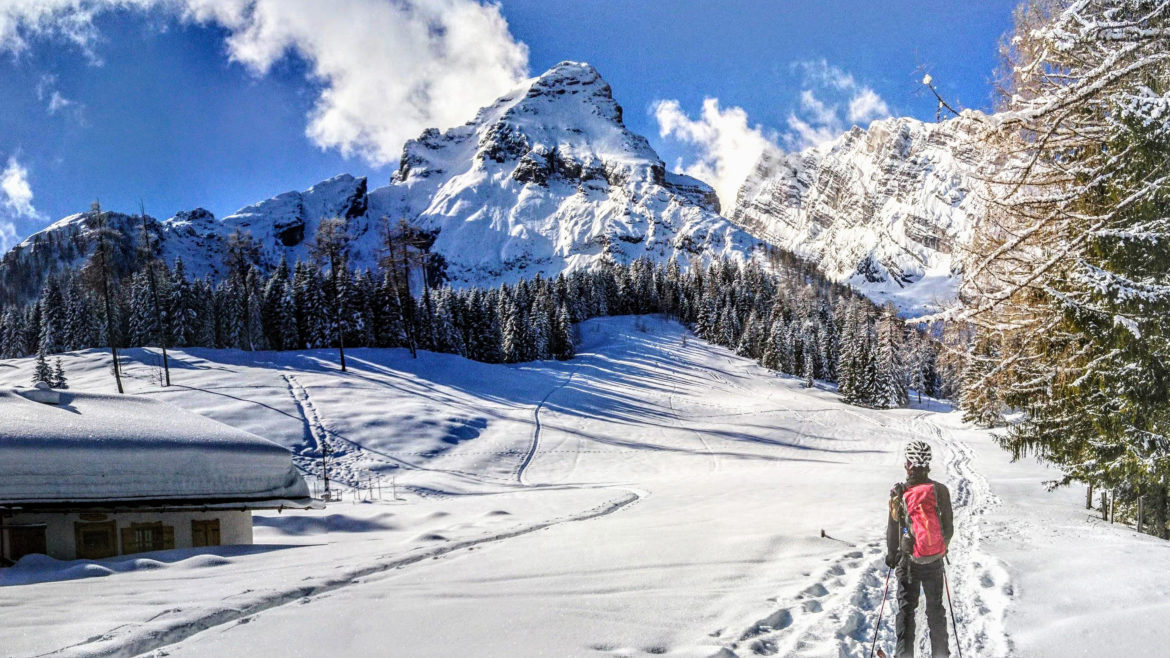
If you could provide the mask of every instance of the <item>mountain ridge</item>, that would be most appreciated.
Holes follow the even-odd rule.
[[[267,270],[282,260],[309,259],[309,245],[322,218],[345,217],[352,239],[351,266],[374,269],[381,255],[382,223],[404,219],[421,228],[439,231],[432,250],[444,257],[452,285],[486,285],[591,266],[607,258],[624,263],[643,256],[660,262],[677,257],[683,266],[723,258],[742,261],[750,257],[759,242],[721,216],[715,192],[703,182],[669,171],[645,138],[627,129],[611,88],[591,65],[564,61],[480,110],[469,123],[444,131],[429,129],[405,144],[399,168],[385,186],[370,189],[366,178],[341,174],[301,191],[285,192],[217,219],[203,208],[181,212],[166,220],[147,219],[162,258],[170,264],[180,257],[191,275],[221,277],[227,237],[236,230],[249,233],[257,246],[256,265]],[[91,215],[77,212],[26,238],[0,260],[4,281],[0,293],[11,299],[27,298],[37,292],[45,275],[79,264],[92,247]],[[125,235],[123,251],[130,252],[141,237],[141,218],[110,212],[110,224]]]
[[[874,120],[866,130],[856,126],[831,142],[796,152],[766,151],[740,189],[730,218],[761,240],[811,261],[832,281],[849,284],[878,302],[891,301],[906,315],[926,314],[955,299],[962,269],[956,253],[970,240],[974,217],[983,210],[974,173],[981,158],[965,131],[965,117],[931,124],[908,117]]]
[[[645,137],[629,131],[609,83],[589,64],[564,61],[480,109],[469,123],[446,130],[429,129],[404,145],[402,159],[387,185],[371,188],[367,178],[340,174],[301,191],[287,191],[218,218],[200,207],[162,220],[146,219],[161,258],[170,264],[181,258],[191,276],[222,277],[228,237],[236,231],[250,234],[257,248],[255,264],[266,271],[282,260],[309,260],[311,241],[322,218],[346,218],[352,241],[351,267],[375,269],[381,256],[383,227],[401,220],[437,234],[432,249],[444,258],[452,285],[488,285],[594,266],[605,258],[624,263],[643,256],[660,262],[677,257],[683,266],[723,258],[745,261],[764,243],[813,262],[830,281],[849,284],[876,301],[893,301],[906,316],[928,313],[954,298],[962,271],[956,253],[969,238],[974,214],[982,211],[972,173],[980,157],[957,120],[931,124],[905,117],[874,121],[866,130],[856,126],[831,142],[796,152],[766,151],[740,189],[734,208],[721,208],[713,188],[701,181],[669,170]],[[0,299],[17,300],[35,297],[46,275],[80,264],[93,245],[89,213],[68,215],[23,241],[0,259]],[[121,251],[130,263],[143,223],[132,215],[109,213],[111,223],[123,236]]]

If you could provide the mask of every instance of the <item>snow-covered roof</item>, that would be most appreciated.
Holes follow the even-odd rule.
[[[31,390],[0,390],[0,506],[58,503],[93,504],[159,502],[191,504],[287,502],[292,505],[308,503],[309,491],[293,465],[289,451],[276,443],[163,402],[139,396],[60,392],[57,405],[33,400],[38,396]]]

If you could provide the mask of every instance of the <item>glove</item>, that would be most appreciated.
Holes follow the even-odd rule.
[[[905,487],[904,483],[899,482],[893,486],[890,492],[890,498],[899,498],[903,495],[905,491]]]
[[[890,553],[885,556],[885,563],[887,567],[892,569],[896,567],[898,562],[898,558],[897,554]]]

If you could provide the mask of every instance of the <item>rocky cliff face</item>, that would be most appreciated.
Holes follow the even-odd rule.
[[[812,260],[832,281],[847,282],[878,301],[891,300],[909,316],[929,311],[955,294],[960,274],[955,252],[970,238],[972,219],[980,211],[973,173],[979,156],[964,136],[959,120],[928,124],[907,117],[873,122],[867,131],[856,127],[835,141],[797,153],[766,153],[740,190],[731,218],[758,238]]]
[[[644,256],[663,261],[676,256],[684,265],[716,258],[746,259],[758,242],[719,214],[717,198],[708,184],[668,171],[646,139],[627,130],[609,84],[588,64],[564,62],[481,110],[471,122],[445,132],[429,130],[405,145],[399,169],[387,186],[369,190],[366,179],[342,174],[302,192],[288,192],[217,219],[202,208],[149,224],[165,260],[183,259],[189,274],[220,276],[227,237],[236,230],[250,234],[258,246],[257,265],[267,269],[282,258],[308,260],[310,243],[322,218],[345,217],[353,237],[352,266],[374,268],[381,254],[380,226],[404,219],[424,229],[439,231],[433,250],[446,257],[450,279],[455,285],[490,284],[593,265],[606,256],[623,263]],[[0,260],[5,282],[0,288],[0,300],[26,298],[37,290],[43,277],[59,268],[78,264],[92,249],[88,212],[65,218],[22,242]],[[125,215],[116,215],[113,222],[131,246],[139,240],[140,223]]]
[[[588,266],[607,254],[621,263],[644,255],[660,261],[677,256],[683,264],[718,257],[744,258],[755,241],[720,216],[717,199],[710,186],[688,177],[670,173],[644,137],[628,131],[622,120],[622,110],[598,72],[585,64],[565,62],[480,111],[472,122],[444,133],[430,131],[406,144],[401,163],[389,187],[370,193],[370,216],[408,217],[421,227],[440,231],[434,248],[448,259],[450,276],[456,281],[479,282]]]

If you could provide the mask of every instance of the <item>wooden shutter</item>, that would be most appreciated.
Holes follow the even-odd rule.
[[[122,554],[130,554],[139,552],[136,539],[136,534],[134,528],[130,527],[125,527],[121,529]]]
[[[220,535],[220,523],[219,519],[211,519],[209,520],[192,520],[192,545],[196,547],[218,546],[221,544]]]
[[[163,549],[174,549],[175,547],[174,527],[169,525],[162,525]]]
[[[77,559],[98,559],[118,555],[116,526],[114,520],[102,523],[91,523],[75,522],[75,540]]]
[[[8,559],[15,561],[28,554],[46,554],[46,528],[42,526],[33,526],[8,526]]]

